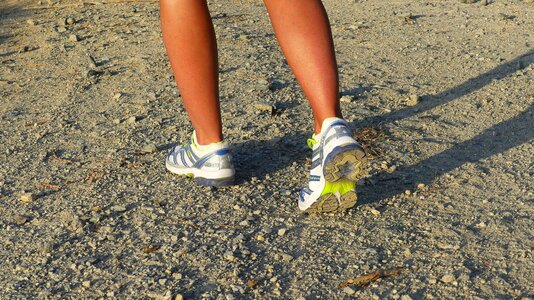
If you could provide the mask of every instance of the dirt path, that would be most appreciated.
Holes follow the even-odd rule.
[[[239,185],[224,189],[202,188],[166,172],[163,161],[169,145],[188,139],[191,129],[176,89],[161,39],[157,2],[71,1],[6,1],[0,2],[0,262],[0,299],[45,298],[171,298],[178,294],[190,299],[340,299],[354,297],[364,299],[529,299],[534,297],[533,231],[534,83],[534,4],[530,1],[487,1],[468,4],[457,1],[326,1],[337,47],[345,115],[375,157],[369,177],[359,183],[359,206],[343,215],[307,216],[296,212],[297,191],[306,184],[310,161],[305,139],[311,134],[310,111],[277,46],[263,5],[258,1],[214,0],[210,4],[219,41],[221,69],[221,97],[226,137],[233,143]],[[362,286],[339,287],[342,282],[366,274],[393,269],[401,272]],[[276,105],[275,115],[257,108],[257,102]]]

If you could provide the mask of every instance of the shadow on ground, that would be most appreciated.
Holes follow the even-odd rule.
[[[481,134],[469,140],[456,145],[449,149],[414,165],[402,167],[394,174],[390,175],[377,174],[375,180],[377,184],[363,188],[360,199],[360,204],[370,203],[382,200],[403,192],[407,189],[412,189],[414,184],[421,183],[429,184],[437,177],[468,162],[475,162],[502,152],[531,140],[534,136],[534,129],[533,106],[513,118],[488,128]],[[237,166],[239,170],[238,176],[238,182],[247,181],[252,177],[263,178],[267,175],[287,167],[294,162],[302,163],[309,154],[298,145],[304,144],[310,133],[296,133],[285,137],[262,141],[249,141],[235,145]],[[425,101],[415,107],[409,107],[376,117],[367,118],[350,124],[354,128],[359,128],[387,123],[411,117],[445,104],[478,90],[495,80],[500,80],[521,69],[525,68],[534,63],[534,48],[526,53],[493,69],[452,88],[435,95],[425,96]],[[408,184],[401,176],[406,174],[411,179]]]

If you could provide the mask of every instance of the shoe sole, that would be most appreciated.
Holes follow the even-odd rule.
[[[327,182],[335,182],[345,177],[347,180],[356,181],[365,175],[368,163],[364,150],[357,145],[352,144],[350,145],[335,147],[325,160],[323,168],[323,173]]]
[[[354,207],[357,202],[356,181],[363,177],[366,173],[368,162],[364,150],[357,145],[347,145],[334,148],[325,161],[323,172],[326,181],[323,193],[309,208],[304,211],[307,213],[322,213],[341,212]]]
[[[194,179],[194,180],[197,185],[206,186],[221,187],[230,186],[235,184],[235,176],[228,177],[214,178],[208,178],[201,176],[197,176],[193,173],[176,168],[171,165],[166,161],[166,166],[167,170],[176,175],[189,177]]]
[[[307,209],[304,212],[312,214],[319,213],[323,213],[342,212],[355,206],[357,199],[357,193],[353,190],[339,196],[333,193],[329,193],[322,196]]]

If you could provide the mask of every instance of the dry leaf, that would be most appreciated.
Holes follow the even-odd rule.
[[[127,166],[129,168],[133,168],[144,164],[145,162],[140,161],[140,162],[129,163]]]
[[[148,246],[143,248],[143,253],[148,254],[153,253],[157,251],[161,248],[161,245],[150,245]]]
[[[54,185],[46,183],[41,183],[43,184],[34,184],[35,187],[39,189],[48,189],[57,190],[61,189],[61,186],[57,185]]]
[[[352,285],[357,285],[361,287],[364,287],[381,278],[393,276],[397,276],[402,270],[404,268],[400,268],[396,269],[393,269],[389,270],[379,271],[354,278],[350,279],[339,284],[340,287],[346,287]]]
[[[256,287],[259,283],[257,281],[253,280],[248,280],[246,285],[250,288],[252,288]]]

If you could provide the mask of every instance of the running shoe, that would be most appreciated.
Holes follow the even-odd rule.
[[[343,211],[354,206],[357,200],[356,189],[356,181],[364,175],[367,168],[367,159],[364,150],[354,138],[347,122],[339,118],[328,118],[323,122],[321,132],[308,140],[308,145],[312,150],[312,163],[309,180],[309,185],[301,190],[299,194],[299,209],[308,213],[330,212]]]
[[[208,145],[198,145],[194,131],[191,138],[187,143],[173,147],[169,153],[166,160],[166,167],[170,172],[180,175],[185,175],[189,177],[193,177],[195,182],[200,185],[207,186],[228,186],[234,183],[235,170],[232,161],[232,159],[228,144],[223,142],[215,143]]]

